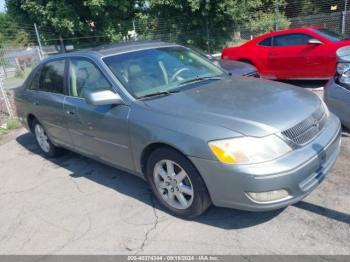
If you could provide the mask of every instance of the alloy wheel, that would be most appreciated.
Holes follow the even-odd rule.
[[[36,124],[35,127],[35,133],[36,139],[41,149],[46,153],[48,153],[50,150],[50,146],[48,138],[43,128],[40,124]]]
[[[193,201],[194,196],[194,192],[192,183],[189,176],[183,168],[178,164],[172,161],[168,160],[161,160],[154,165],[153,177],[155,185],[159,193],[166,203],[172,207],[178,209],[186,209],[190,207]]]

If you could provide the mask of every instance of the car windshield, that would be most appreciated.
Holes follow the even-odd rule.
[[[171,47],[157,48],[131,52],[109,56],[103,59],[104,61],[118,79],[134,97],[138,98],[150,96],[153,94],[168,94],[174,91],[178,91],[184,86],[191,83],[224,77],[225,73],[211,62],[195,52],[183,47],[177,46]]]
[[[347,39],[344,35],[341,35],[328,29],[314,29],[315,32],[324,37],[333,42],[338,42]]]

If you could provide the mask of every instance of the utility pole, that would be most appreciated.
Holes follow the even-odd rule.
[[[4,85],[4,77],[2,72],[0,72],[0,91],[2,95],[2,99],[0,99],[0,100],[4,100],[6,108],[8,112],[9,117],[13,117],[13,112],[11,106],[11,105],[7,96]]]
[[[275,29],[276,31],[279,30],[279,5],[278,1],[276,1],[275,6]]]
[[[342,16],[342,34],[344,35],[346,32],[346,26],[347,14],[347,10],[348,0],[345,0],[345,1],[344,5],[345,3],[344,10]]]
[[[39,47],[39,57],[41,61],[43,57],[43,52],[41,43],[39,34],[36,23],[34,23],[34,26],[37,40]]]
[[[60,47],[60,51],[63,53],[67,52],[66,51],[64,41],[62,36],[61,33],[59,37]]]
[[[207,45],[208,53],[211,54],[210,45],[210,33],[209,29],[210,31],[208,19],[206,22],[206,26],[207,40]]]
[[[133,37],[135,41],[137,40],[137,36],[135,23],[135,19],[132,19],[132,21],[134,36]]]

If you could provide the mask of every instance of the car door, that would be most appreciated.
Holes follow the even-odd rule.
[[[26,90],[27,96],[31,102],[31,106],[30,111],[44,127],[51,140],[56,143],[67,146],[71,146],[72,141],[67,129],[66,116],[63,110],[63,104],[65,96],[65,67],[66,61],[64,58],[51,60],[46,63],[37,71],[30,84],[28,89]]]
[[[305,78],[313,78],[318,79],[329,78],[333,76],[335,72],[336,64],[336,60],[334,48],[330,45],[320,40],[322,44],[309,44],[303,51],[306,58],[306,65],[307,69]],[[318,38],[312,37],[314,38],[319,40]]]
[[[269,59],[268,66],[269,70],[274,73],[276,77],[280,79],[299,78],[306,78],[309,74],[308,69],[308,55],[310,51],[312,46],[308,44],[308,40],[314,38],[309,35],[302,33],[292,33],[288,34],[277,35],[273,37],[273,46],[270,50],[268,59]]]
[[[275,78],[275,73],[272,69],[270,65],[270,60],[269,58],[272,47],[273,39],[273,37],[267,37],[259,42],[256,47],[254,46],[250,53],[254,55],[255,59],[255,67],[256,65],[262,77],[267,79],[271,79]]]
[[[102,72],[94,62],[85,58],[74,57],[69,59],[68,82],[69,95],[65,98],[64,109],[69,120],[68,126],[75,148],[82,153],[127,169],[133,169],[133,164],[129,147],[128,118],[130,108],[126,105],[105,105],[95,106],[88,104],[85,98],[86,93],[107,90],[115,91],[110,83]]]

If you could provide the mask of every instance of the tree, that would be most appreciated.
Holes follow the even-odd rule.
[[[6,6],[9,14],[22,23],[31,24],[35,22],[37,24],[44,41],[48,44],[54,43],[60,37],[68,39],[73,43],[78,43],[82,41],[95,41],[100,38],[108,40],[116,40],[120,39],[124,29],[122,26],[123,21],[127,20],[133,17],[140,6],[143,6],[143,0],[77,0],[73,1],[69,0],[6,0]]]
[[[79,0],[72,1],[68,0],[6,0],[7,9],[10,15],[20,23],[31,24],[35,22],[38,26],[44,44],[56,44],[59,38],[64,38],[66,43],[72,43],[81,47],[84,43],[89,46],[103,42],[118,41],[125,37],[134,26],[131,20],[136,19],[135,25],[139,39],[161,38],[165,40],[178,42],[203,48],[209,51],[218,50],[228,41],[235,38],[240,38],[241,29],[246,31],[250,38],[251,32],[268,32],[276,21],[275,6],[283,6],[286,0],[227,0],[223,1],[211,0]],[[282,7],[277,20],[282,24],[281,28],[288,25]]]
[[[254,15],[254,17],[248,24],[248,26],[252,33],[252,35],[259,35],[268,32],[274,31],[276,26],[276,22],[277,20],[279,30],[286,29],[290,26],[290,22],[288,20],[283,14],[279,13],[279,14],[263,12],[258,12],[258,13]]]
[[[218,50],[228,42],[236,38],[240,39],[242,37],[249,39],[251,35],[271,31],[274,27],[274,23],[278,22],[281,28],[289,27],[289,23],[285,17],[283,11],[283,7],[285,4],[285,0],[227,0],[223,1],[209,0],[149,0],[149,11],[151,17],[156,17],[159,21],[160,29],[165,32],[174,32],[177,41],[187,44],[199,46],[209,51]],[[275,5],[280,7],[281,11],[276,15]],[[168,21],[165,24],[162,20]]]
[[[25,46],[31,43],[30,35],[22,29],[20,29],[18,25],[14,19],[10,16],[9,15],[4,13],[0,13],[0,48],[6,47]]]

